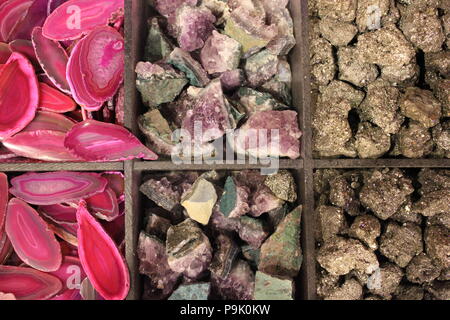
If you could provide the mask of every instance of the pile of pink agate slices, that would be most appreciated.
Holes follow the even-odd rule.
[[[124,179],[121,172],[92,173],[59,171],[61,172],[29,173],[10,177],[0,172],[0,300],[82,300],[121,300],[126,298],[130,287],[130,275],[123,256],[124,247]]]
[[[100,1],[82,0],[0,0],[0,162],[48,161],[53,162],[120,161],[138,158],[154,161],[158,157],[124,128],[124,87],[123,82],[125,47],[123,38],[124,0],[104,0]]]

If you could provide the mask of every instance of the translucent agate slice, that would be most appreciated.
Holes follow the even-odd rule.
[[[95,1],[89,0],[70,0],[57,7],[47,18],[43,27],[43,33],[46,38],[60,41],[77,39],[92,30],[98,26],[104,26],[108,24],[114,13],[124,9],[124,0]]]
[[[39,107],[41,110],[54,112],[59,113],[64,113],[72,111],[76,109],[76,103],[73,99],[57,90],[46,84],[41,82],[39,84],[40,94],[40,98]]]
[[[10,180],[11,186],[10,193],[19,198],[31,204],[40,205],[46,205],[57,204],[65,202],[69,202],[89,197],[104,191],[108,181],[96,173],[76,172],[61,171],[57,172],[37,173],[33,172],[21,175]]]
[[[66,136],[65,146],[74,154],[88,161],[120,161],[141,158],[148,160],[155,160],[159,157],[153,152],[142,144],[139,140],[124,128],[118,125],[105,123],[93,120],[87,120],[83,122],[76,124]]]
[[[111,188],[107,187],[104,192],[98,194],[86,199],[87,206],[89,210],[99,218],[103,220],[110,221],[114,220],[120,214],[119,209],[117,198],[115,192]]]
[[[79,208],[77,212],[77,217],[79,224],[78,236],[79,244],[79,257],[85,271],[89,279],[96,291],[107,300],[122,300],[126,298],[130,287],[130,279],[128,270],[125,262],[114,242],[90,213],[86,209],[85,203],[80,202]]]
[[[39,93],[38,84],[34,69],[30,62],[21,54],[13,52],[7,62],[0,72],[0,138],[6,138],[11,136],[20,131],[24,128],[31,122],[35,115],[39,100]]]
[[[14,198],[9,201],[7,211],[5,225],[5,229],[13,247],[15,252],[20,258],[24,262],[35,269],[46,272],[58,270],[61,265],[62,258],[60,246],[53,233],[49,229],[45,222],[33,208],[20,199]]]
[[[10,293],[14,295],[17,300],[45,300],[54,296],[63,288],[60,280],[52,275],[29,268],[10,266],[0,266],[0,292]]]
[[[11,34],[16,26],[23,18],[26,14],[29,7],[32,5],[33,1],[31,0],[10,0],[0,6],[0,41],[4,42],[8,42],[15,39],[10,39]]]
[[[7,175],[1,172],[0,173],[0,239],[1,237],[2,231],[5,219],[7,205],[9,197],[9,193],[8,188],[9,188]]]
[[[42,68],[54,85],[63,92],[70,94],[70,87],[66,78],[66,71],[68,60],[68,55],[62,46],[58,42],[48,39],[42,35],[42,28],[37,27],[33,29],[32,38],[32,42],[35,50],[36,56]]]
[[[35,131],[44,130],[57,131],[66,133],[76,124],[72,119],[60,114],[52,112],[44,111],[38,111],[34,119],[22,132],[27,131]]]

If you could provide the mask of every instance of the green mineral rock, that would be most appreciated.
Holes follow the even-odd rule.
[[[284,219],[289,212],[290,210],[288,204],[286,204],[281,207],[275,209],[268,212],[268,220],[274,231],[278,226]]]
[[[269,231],[267,226],[262,219],[258,219],[247,216],[242,216],[240,219],[240,223],[238,231],[240,238],[249,244],[254,248],[257,249],[261,247],[262,243],[266,240],[269,235]]]
[[[235,182],[233,177],[228,177],[224,187],[224,191],[220,200],[220,209],[221,213],[223,213],[225,217],[232,218],[237,218],[244,215],[250,211],[250,208],[248,203],[249,193],[249,189],[243,186],[237,186]]]
[[[300,227],[302,208],[303,207],[299,206],[286,216],[277,229],[261,247],[261,254],[259,266],[259,270],[271,275],[283,277],[295,277],[298,273],[300,269],[302,261],[302,255],[300,243]]]
[[[256,274],[255,287],[254,300],[293,300],[293,280],[285,280],[273,277],[262,272],[258,271]]]
[[[273,55],[267,50],[262,50],[247,59],[244,66],[245,71],[249,82],[252,87],[257,87],[261,85],[269,80],[274,77],[278,70],[279,59],[277,55]]]
[[[286,60],[280,60],[280,61],[276,75],[271,79],[265,83],[261,85],[261,90],[262,90],[271,94],[276,98],[288,105],[291,105],[292,103],[291,87],[292,77],[290,65]]]
[[[241,247],[241,249],[242,253],[245,258],[252,266],[256,268],[258,266],[260,258],[260,249],[256,249],[252,247],[249,245],[245,245]]]
[[[150,24],[150,28],[147,39],[144,58],[147,61],[154,63],[162,60],[169,56],[173,49],[173,47],[169,41],[164,35],[160,28],[157,18],[153,18]]]
[[[139,116],[138,120],[138,124],[140,129],[146,137],[149,145],[152,149],[159,154],[167,155],[171,155],[175,144],[172,140],[172,131],[167,120],[163,117],[158,109],[155,109],[150,111],[143,115]]]
[[[195,283],[197,284],[192,284],[180,285],[180,287],[172,293],[168,300],[207,300],[210,292],[210,283]]]
[[[224,278],[228,276],[233,266],[233,264],[240,251],[240,249],[237,245],[232,238],[224,234],[219,234],[216,239],[216,246],[217,248],[213,257],[209,270],[217,276],[221,278]]]
[[[167,62],[172,65],[179,70],[185,73],[187,77],[190,81],[190,84],[196,87],[205,87],[210,81],[210,80],[206,72],[200,64],[200,63],[193,59],[191,55],[187,52],[179,48],[175,48],[169,56]]]
[[[287,109],[288,107],[278,102],[271,94],[267,93],[260,92],[251,88],[245,87],[241,87],[238,91],[237,95],[239,99],[239,102],[247,113],[250,115],[261,111],[278,110]]]
[[[288,170],[282,170],[277,173],[269,176],[265,179],[264,184],[272,191],[274,195],[283,200],[291,202],[295,202],[297,199],[297,189],[296,184],[292,175]]]
[[[151,108],[155,108],[164,103],[172,102],[181,92],[188,82],[184,74],[178,72],[168,65],[163,65],[153,64],[149,62],[139,62],[136,67],[137,78],[136,83],[137,89],[141,92],[144,104]]]

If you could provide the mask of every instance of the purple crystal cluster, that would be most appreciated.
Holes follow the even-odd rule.
[[[254,169],[240,172],[204,172],[170,173],[150,176],[140,189],[150,200],[138,244],[139,270],[145,279],[143,299],[195,300],[218,299],[224,300],[293,299],[293,279],[298,274],[302,261],[302,255],[300,243],[300,223],[302,208],[293,206],[297,199],[297,189],[292,174],[285,170],[269,176],[264,176]]]
[[[138,89],[141,93],[144,104],[150,108],[149,112],[141,117],[139,124],[150,146],[163,156],[177,155],[183,157],[191,157],[192,153],[186,154],[179,151],[195,146],[193,150],[201,150],[203,157],[213,157],[221,150],[216,150],[218,140],[227,137],[232,149],[238,154],[256,157],[288,157],[296,160],[300,155],[300,133],[296,111],[289,111],[292,105],[291,86],[291,69],[286,57],[295,45],[292,16],[287,8],[288,1],[258,0],[210,0],[206,1],[188,0],[154,0],[149,2],[160,15],[151,19],[144,58],[136,67]],[[251,143],[239,143],[253,139],[260,134],[267,136],[262,143],[256,139],[256,147]],[[155,108],[161,113],[155,117]],[[200,132],[196,134],[194,128],[199,128]]]

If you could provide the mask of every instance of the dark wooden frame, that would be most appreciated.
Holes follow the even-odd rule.
[[[438,168],[450,168],[450,159],[384,159],[370,160],[348,159],[319,160],[312,157],[311,100],[310,70],[309,63],[308,9],[307,0],[290,0],[290,8],[294,21],[297,44],[290,56],[291,65],[293,73],[293,105],[298,110],[300,126],[303,132],[301,159],[295,160],[280,160],[280,167],[294,172],[299,185],[299,201],[303,204],[302,231],[301,240],[304,256],[304,262],[297,281],[297,298],[311,300],[316,299],[316,268],[313,213],[314,209],[313,176],[314,170],[320,168],[367,168],[388,167],[411,168],[433,167]],[[260,169],[261,165],[218,165],[214,166],[202,165],[175,165],[171,161],[165,160],[151,162],[136,160],[114,163],[12,163],[0,164],[0,172],[53,171],[63,170],[72,171],[123,171],[125,175],[126,211],[126,258],[131,272],[131,288],[128,299],[133,300],[140,299],[141,286],[136,253],[137,240],[143,211],[139,187],[144,172],[159,171],[202,170],[229,170]],[[136,120],[143,108],[139,95],[135,87],[135,66],[142,56],[142,51],[147,31],[147,19],[149,10],[145,0],[125,0],[125,35],[126,39],[125,104],[125,126],[138,136],[140,135]]]

